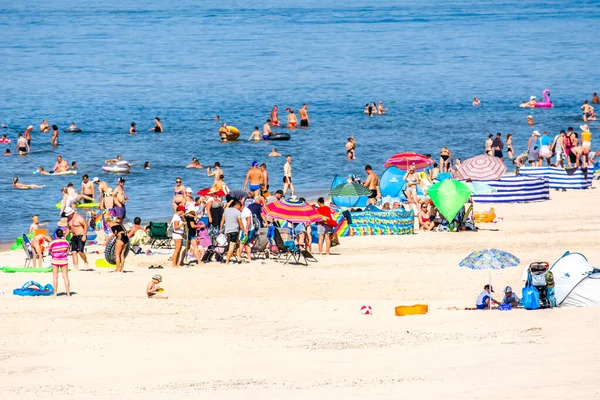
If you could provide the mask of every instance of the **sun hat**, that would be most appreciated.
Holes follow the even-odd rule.
[[[92,180],[92,182],[99,182],[100,181],[98,177],[94,177]]]
[[[28,129],[33,129],[33,125],[32,127],[31,125],[26,128]]]
[[[534,132],[533,130],[533,135],[536,136],[540,136],[540,135],[539,131],[535,130]]]
[[[153,280],[158,280],[156,281],[162,282],[162,276],[159,274],[157,274],[152,277]]]
[[[177,208],[178,213],[180,211],[184,211],[185,213],[185,207],[181,205],[180,204]]]
[[[191,187],[187,187],[186,189],[186,193],[193,193],[193,191]]]
[[[580,128],[581,130],[586,132],[589,131],[589,128],[587,124],[583,124],[585,125],[581,125]]]
[[[530,96],[530,100],[536,99],[536,96]]]
[[[509,286],[508,286],[504,289],[504,293],[507,293],[512,292],[512,288]]]
[[[64,210],[64,215],[67,216],[72,215],[75,211],[70,207],[66,207]]]
[[[66,227],[68,224],[67,218],[66,217],[62,217],[57,223],[57,226],[61,228],[64,227]]]

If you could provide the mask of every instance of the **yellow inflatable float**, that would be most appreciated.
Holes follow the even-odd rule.
[[[474,218],[475,222],[482,223],[488,223],[493,222],[496,218],[494,208],[491,208],[491,209],[487,211],[483,211],[475,212],[474,214]]]

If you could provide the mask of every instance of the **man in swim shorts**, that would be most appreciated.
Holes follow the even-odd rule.
[[[271,119],[267,119],[265,124],[263,126],[263,139],[265,140],[269,140],[269,137],[272,132],[271,129]]]
[[[125,179],[121,176],[118,181],[118,185],[114,192],[113,196],[114,200],[114,205],[113,209],[116,217],[120,218],[122,222],[126,217],[126,211],[125,202],[130,199],[125,195],[124,187]]]
[[[260,169],[262,173],[263,177],[263,190],[267,191],[269,188],[269,177],[267,169],[267,165],[264,163],[263,162],[260,166]]]
[[[246,191],[248,187],[248,181],[249,183],[249,190],[253,192],[259,190],[263,187],[263,173],[260,169],[257,161],[253,161],[252,166],[247,172],[244,184],[244,191]]]
[[[307,104],[303,104],[303,107],[299,109],[300,119],[301,117],[300,126],[303,127],[308,127],[309,125],[309,119],[307,111]]]
[[[365,165],[365,172],[367,173],[367,177],[363,185],[369,189],[371,193],[368,197],[368,204],[375,204],[378,196],[379,179],[372,169],[371,165]]]
[[[28,145],[31,145],[31,133],[33,129],[33,126],[29,125],[25,131],[25,138],[27,141]]]
[[[275,105],[272,110],[270,114],[270,119],[272,122],[273,126],[277,127],[280,126],[280,125],[278,117],[278,107],[279,106]]]
[[[88,267],[88,263],[86,255],[84,251],[85,244],[87,240],[87,234],[88,226],[84,218],[73,210],[71,207],[66,207],[64,213],[64,214],[67,219],[67,229],[65,233],[65,237],[68,237],[69,233],[72,233],[70,248],[75,269],[78,269],[78,255],[84,261],[86,270]]]
[[[85,173],[82,178],[81,193],[84,195],[92,198],[92,200],[87,199],[83,197],[83,202],[86,203],[93,203],[95,200],[95,192],[93,184],[89,179],[89,176]]]

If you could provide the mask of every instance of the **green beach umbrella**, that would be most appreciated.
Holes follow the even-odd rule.
[[[344,183],[339,185],[334,188],[329,192],[329,196],[334,197],[348,197],[363,196],[367,196],[371,195],[371,191],[366,188],[361,184],[354,182]]]
[[[448,179],[433,185],[426,191],[428,195],[442,215],[449,221],[452,221],[456,215],[464,205],[472,193],[471,189],[464,183],[460,181],[452,179]]]

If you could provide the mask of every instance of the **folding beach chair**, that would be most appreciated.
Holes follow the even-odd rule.
[[[253,244],[251,250],[252,255],[256,258],[265,257],[263,258],[268,258],[268,253],[267,249],[269,245],[269,241],[267,235],[267,228],[260,228],[257,233]]]
[[[30,240],[24,233],[23,236],[23,247],[26,257],[24,265],[25,269],[31,267],[31,264],[35,256]],[[43,256],[42,258],[42,265],[43,263]]]
[[[168,223],[164,222],[159,223],[155,222],[149,222],[149,230],[150,244],[152,248],[157,248],[168,249],[172,248],[172,237],[168,236]]]

